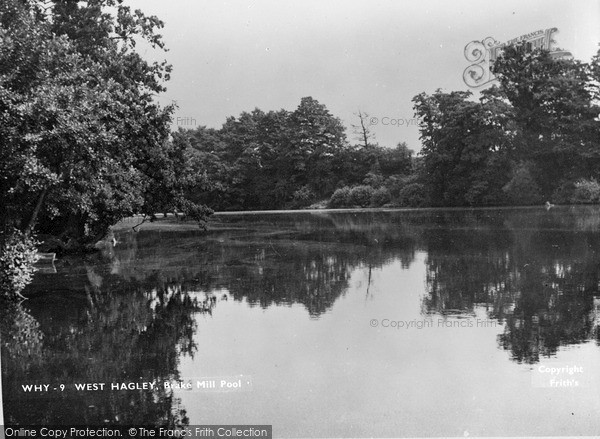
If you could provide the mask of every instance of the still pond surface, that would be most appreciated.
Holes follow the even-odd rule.
[[[57,273],[42,269],[25,292],[29,300],[2,312],[2,370],[5,420],[7,424],[165,425],[230,424],[271,424],[276,437],[591,435],[600,431],[600,210],[595,206],[515,209],[314,212],[216,215],[206,233],[189,224],[158,223],[134,233],[127,222],[116,231],[117,246],[107,243],[99,254],[62,258],[55,263]],[[49,392],[25,392],[24,384],[50,384]],[[196,385],[199,380],[205,385],[191,389],[165,388],[164,382]],[[242,387],[220,390],[221,380]],[[98,384],[79,391],[74,384]],[[114,383],[131,388],[110,389]]]

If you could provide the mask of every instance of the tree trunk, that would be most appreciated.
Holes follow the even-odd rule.
[[[48,188],[44,188],[42,192],[39,197],[33,212],[26,229],[25,230],[25,234],[29,236],[35,226],[36,221],[44,201],[44,199],[47,193]]]

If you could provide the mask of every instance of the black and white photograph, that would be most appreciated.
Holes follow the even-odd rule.
[[[455,0],[0,0],[0,438],[177,438],[600,438],[600,0]]]

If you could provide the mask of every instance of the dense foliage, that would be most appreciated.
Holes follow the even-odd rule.
[[[590,64],[568,59],[554,59],[548,51],[530,51],[524,46],[509,46],[495,63],[494,72],[499,80],[499,84],[482,92],[479,102],[471,101],[471,92],[457,92],[445,93],[439,90],[432,95],[422,93],[414,98],[416,112],[419,117],[424,165],[420,181],[425,184],[425,189],[433,205],[448,206],[519,204],[535,204],[548,200],[559,203],[580,202],[594,202],[593,197],[585,198],[583,188],[591,186],[600,173],[599,75],[599,55],[595,56]]]
[[[0,301],[4,295],[12,299],[21,298],[21,291],[32,281],[35,270],[33,265],[38,259],[36,247],[37,241],[31,237],[24,234],[17,230],[0,234],[0,248],[2,251],[0,254],[0,294]]]
[[[403,143],[392,149],[369,144],[354,146],[347,142],[344,127],[339,119],[330,114],[326,107],[311,97],[304,97],[295,111],[282,110],[266,112],[256,109],[250,113],[244,112],[238,118],[230,117],[220,129],[201,127],[190,130],[180,130],[174,134],[173,145],[189,152],[190,166],[208,183],[203,189],[190,191],[190,198],[219,210],[273,209],[306,207],[316,202],[329,199],[336,189],[348,186],[368,185],[367,193],[361,195],[359,205],[370,205],[370,193],[393,177],[399,178],[408,175],[412,168],[412,152]],[[380,193],[377,200],[384,200],[386,196]]]
[[[0,203],[3,207],[0,217],[0,227],[4,230],[15,228],[27,234],[33,231],[52,236],[55,247],[70,250],[89,246],[104,236],[111,225],[130,214],[170,210],[188,211],[201,220],[208,210],[192,203],[183,196],[185,184],[198,185],[198,177],[174,176],[183,169],[178,162],[180,151],[168,143],[171,107],[161,108],[155,101],[155,95],[165,90],[161,81],[168,79],[170,67],[164,63],[147,63],[135,50],[136,39],[144,39],[156,47],[162,48],[161,38],[156,32],[163,24],[155,17],[148,17],[123,5],[121,0],[90,0],[83,2],[56,0],[51,2],[7,0],[0,3],[0,176]]]

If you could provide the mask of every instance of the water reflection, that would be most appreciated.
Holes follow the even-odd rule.
[[[597,312],[594,306],[594,297],[599,295],[600,245],[597,223],[598,211],[590,208],[548,211],[519,211],[490,216],[488,211],[479,211],[461,217],[460,224],[456,223],[456,215],[449,213],[437,216],[441,226],[427,234],[424,244],[427,254],[427,282],[429,290],[424,306],[428,313],[472,313],[475,306],[484,305],[489,317],[506,322],[505,331],[499,338],[499,345],[511,352],[513,359],[530,363],[538,362],[541,356],[552,356],[561,345],[577,344],[593,338],[598,339]]]
[[[66,258],[56,263],[58,274],[38,274],[26,293],[31,300],[2,312],[2,369],[7,423],[21,424],[30,422],[99,424],[103,423],[184,425],[189,421],[184,407],[173,392],[157,389],[109,394],[105,392],[65,393],[46,398],[25,398],[19,388],[24,383],[147,381],[179,378],[179,362],[186,356],[200,367],[203,363],[202,334],[198,334],[197,317],[219,312],[220,301],[229,300],[260,308],[301,305],[310,319],[317,320],[334,311],[335,303],[352,292],[351,279],[358,269],[368,273],[362,291],[369,300],[377,300],[371,273],[399,264],[404,271],[423,263],[425,291],[421,301],[421,316],[445,316],[451,318],[479,315],[480,311],[505,326],[497,340],[498,348],[507,351],[515,362],[534,363],[555,354],[560,347],[594,340],[600,345],[599,321],[600,209],[582,208],[474,210],[470,211],[336,212],[217,216],[208,233],[176,226],[136,233],[124,228],[117,232],[117,246],[106,245],[100,255],[88,256],[83,260]],[[425,254],[424,262],[416,260],[418,253]],[[308,327],[298,326],[300,334]]]
[[[149,276],[142,282],[126,282],[114,275],[99,275],[91,265],[82,266],[86,271],[86,282],[76,273],[64,279],[70,284],[68,289],[47,289],[43,297],[2,308],[2,358],[4,413],[7,424],[76,424],[80,425],[121,424],[156,424],[178,426],[187,424],[186,413],[172,393],[161,388],[119,392],[108,395],[105,391],[83,392],[74,390],[73,383],[99,383],[151,381],[178,378],[177,366],[181,355],[194,355],[198,350],[192,339],[195,329],[194,312],[205,311],[178,282],[160,282],[157,276]],[[32,394],[23,392],[22,384],[47,384],[59,390]],[[64,391],[59,391],[60,383],[70,386]]]

